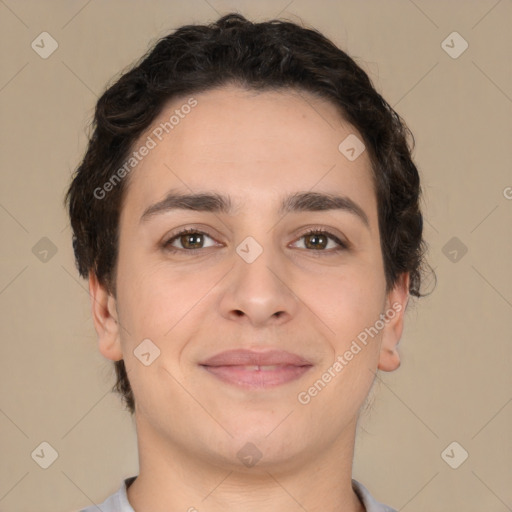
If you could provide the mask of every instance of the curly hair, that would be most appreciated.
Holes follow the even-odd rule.
[[[207,25],[185,25],[158,41],[137,63],[104,92],[97,102],[88,146],[65,197],[73,232],[73,246],[78,272],[86,279],[91,271],[112,295],[116,295],[115,272],[117,258],[119,221],[126,178],[109,191],[108,200],[99,200],[95,191],[106,183],[126,160],[138,138],[150,126],[169,100],[183,95],[202,92],[230,84],[257,91],[291,89],[308,92],[319,98],[328,100],[344,119],[356,128],[362,136],[370,158],[378,209],[378,220],[387,290],[391,290],[403,273],[410,274],[409,293],[417,297],[425,296],[420,291],[427,247],[422,235],[423,223],[420,202],[421,191],[419,174],[411,155],[415,140],[406,124],[374,88],[370,79],[355,61],[317,30],[305,28],[291,22],[277,19],[254,24],[238,13],[230,13]],[[135,408],[134,397],[126,372],[124,360],[114,362],[117,380],[112,390],[121,394],[125,404],[133,415]]]

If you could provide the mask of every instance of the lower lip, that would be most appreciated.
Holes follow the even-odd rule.
[[[312,366],[279,366],[278,368],[266,370],[250,370],[243,366],[208,366],[202,365],[207,371],[223,381],[241,387],[249,389],[258,389],[275,387],[298,379],[304,375]]]

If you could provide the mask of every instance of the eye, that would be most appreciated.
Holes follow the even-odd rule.
[[[186,251],[191,252],[196,250],[205,248],[204,243],[204,237],[212,239],[208,234],[196,229],[185,229],[174,235],[163,244],[164,247],[172,252]],[[175,243],[179,243],[182,247],[176,247]],[[213,243],[210,247],[215,245]]]
[[[309,249],[309,252],[326,253],[336,253],[343,250],[347,250],[349,247],[348,243],[343,242],[336,236],[325,229],[317,228],[313,228],[302,234],[298,240],[304,239],[304,249]],[[214,239],[206,233],[190,227],[175,234],[165,242],[163,243],[163,247],[170,252],[193,252],[210,247],[216,246],[215,242],[208,246],[204,245],[205,238]]]
[[[304,245],[306,249],[311,249],[315,251],[332,253],[348,249],[348,244],[343,242],[333,234],[326,230],[322,229],[311,229],[300,236],[299,240],[304,239],[305,241]],[[329,241],[334,242],[334,246],[329,247]]]

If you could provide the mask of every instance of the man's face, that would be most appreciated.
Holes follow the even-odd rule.
[[[367,151],[351,161],[338,147],[350,134],[363,138],[335,112],[334,106],[304,93],[280,92],[255,93],[227,87],[195,95],[197,106],[181,109],[189,97],[171,102],[134,149],[146,143],[149,134],[156,144],[131,173],[121,214],[116,300],[109,298],[110,311],[122,327],[100,334],[100,350],[109,359],[124,359],[135,398],[138,433],[211,462],[242,465],[248,442],[256,446],[263,458],[258,464],[303,461],[336,443],[343,443],[356,424],[358,413],[370,389],[376,368],[393,369],[400,363],[392,352],[401,334],[401,313],[356,349],[352,343],[389,311],[394,295],[386,295],[375,197]],[[310,365],[256,369],[240,363],[238,367],[202,365],[212,356],[234,349],[246,349],[261,353],[277,349],[301,356]],[[230,198],[233,211],[202,211],[180,208],[146,211],[172,192],[176,194],[218,194]],[[350,199],[363,213],[346,208],[317,210],[310,205],[281,212],[281,202],[289,196],[306,193],[337,195]],[[177,109],[182,113],[177,124],[159,140],[153,131]],[[352,348],[353,357],[333,371],[333,363]],[[307,392],[331,367],[330,376],[314,392]],[[193,232],[178,237],[185,228]]]

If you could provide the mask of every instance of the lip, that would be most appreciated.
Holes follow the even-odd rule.
[[[234,349],[219,353],[200,363],[201,365],[210,366],[237,366],[250,365],[254,366],[277,365],[299,366],[312,365],[312,363],[304,358],[296,354],[281,350],[277,350],[257,351],[245,349]]]
[[[236,349],[220,353],[199,364],[207,371],[224,382],[248,389],[272,388],[298,379],[313,367],[312,363],[299,355],[280,350],[272,350],[263,352],[241,349]]]

